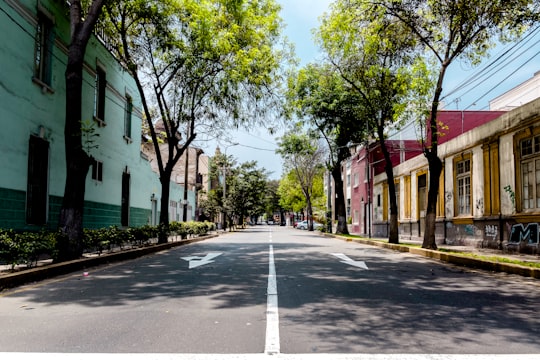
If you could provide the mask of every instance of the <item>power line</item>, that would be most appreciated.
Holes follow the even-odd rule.
[[[504,78],[494,86],[488,91],[486,92],[480,97],[464,109],[466,110],[472,106],[477,102],[483,98],[501,84],[514,74],[521,69],[531,61],[537,56],[540,54],[540,50],[528,59],[522,64],[507,76]]]
[[[444,95],[443,99],[447,98],[451,95],[456,93],[465,88],[469,87],[471,88],[460,95],[463,96],[478,88],[477,87],[493,78],[497,74],[501,72],[523,56],[527,52],[536,47],[540,43],[540,39],[538,39],[531,45],[525,48],[530,42],[535,40],[538,34],[540,34],[540,26],[537,26],[526,33],[526,35],[517,42],[502,50],[496,58],[480,69],[446,94]],[[485,96],[492,91],[497,87],[493,87],[481,97]],[[527,63],[520,65],[520,69]],[[504,79],[509,79],[509,76]],[[515,52],[520,51],[519,54]],[[497,86],[503,83],[501,82]],[[473,102],[469,107],[472,106]]]
[[[491,73],[499,67],[508,65],[504,65],[505,62],[512,62],[515,60],[525,52],[529,50],[537,44],[540,40],[525,50],[511,58],[504,59],[512,50],[519,50],[525,46],[528,42],[532,40],[537,33],[540,33],[540,26],[538,26],[529,31],[524,37],[517,42],[512,44],[511,46],[502,50],[496,58],[464,80],[457,86],[443,96],[443,99],[457,92],[462,89],[474,84],[474,83],[479,81],[482,83],[488,80]],[[483,76],[485,80],[481,80]],[[470,89],[465,94],[471,91]]]

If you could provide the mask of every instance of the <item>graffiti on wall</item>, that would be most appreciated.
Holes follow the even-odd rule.
[[[509,243],[516,243],[525,242],[529,244],[538,244],[539,240],[539,236],[540,226],[538,223],[530,223],[526,225],[519,223],[521,224],[515,224],[512,226],[509,241]]]
[[[486,225],[484,230],[485,238],[486,238],[492,241],[495,241],[498,235],[498,226],[494,225]]]
[[[479,229],[474,225],[469,224],[464,226],[464,231],[466,235],[471,236],[480,236],[481,234],[481,230]]]

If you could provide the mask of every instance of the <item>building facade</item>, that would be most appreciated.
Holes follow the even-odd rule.
[[[540,213],[540,98],[507,112],[489,112],[496,117],[472,128],[447,139],[439,144],[438,153],[444,165],[440,180],[440,188],[438,201],[436,238],[438,243],[465,244],[499,248],[510,245],[538,248]],[[394,182],[399,183],[399,215],[400,239],[423,237],[427,192],[429,186],[428,165],[426,158],[420,155],[394,167]],[[388,196],[386,189],[387,180],[384,174],[374,176],[373,192],[383,197]],[[381,230],[375,232],[386,237],[382,230],[387,219],[383,217],[379,225]],[[383,211],[375,208],[374,213]]]
[[[66,175],[64,144],[65,100],[65,74],[70,29],[66,2],[55,0],[7,0],[0,3],[0,31],[5,35],[0,43],[0,66],[2,70],[0,81],[0,121],[2,128],[0,135],[0,150],[3,155],[0,159],[0,227],[20,230],[55,229],[63,195]],[[152,171],[148,158],[141,150],[141,116],[139,95],[133,80],[109,52],[99,38],[93,36],[89,42],[86,53],[83,74],[82,104],[83,144],[94,160],[86,180],[84,227],[95,228],[113,225],[123,227],[157,223],[161,186],[156,173]],[[182,199],[183,187],[171,182],[171,199]]]

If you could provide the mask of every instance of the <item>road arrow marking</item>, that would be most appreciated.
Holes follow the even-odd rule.
[[[191,269],[204,265],[214,262],[212,259],[213,259],[223,254],[221,253],[210,253],[203,257],[197,256],[182,257],[182,259],[188,261],[189,263],[189,269]]]
[[[331,254],[342,260],[341,262],[351,266],[358,267],[365,270],[369,270],[367,266],[364,261],[355,261],[351,259],[347,256],[341,253],[333,253]]]

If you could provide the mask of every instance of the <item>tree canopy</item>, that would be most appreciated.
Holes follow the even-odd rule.
[[[318,32],[318,38],[331,66],[345,84],[355,102],[354,110],[335,120],[337,124],[344,127],[346,134],[358,134],[352,140],[360,140],[358,135],[365,134],[363,141],[372,135],[377,140],[385,158],[385,167],[390,196],[390,221],[389,242],[398,243],[397,205],[393,175],[393,165],[386,144],[386,134],[389,127],[398,128],[408,110],[414,109],[414,102],[423,103],[431,86],[430,77],[414,37],[409,36],[406,26],[383,12],[369,11],[365,7],[351,8],[349,1],[336,1],[332,6],[331,11],[323,20]]]
[[[284,162],[284,167],[286,171],[291,171],[295,174],[303,194],[306,200],[306,206],[309,225],[309,230],[313,232],[313,204],[315,184],[317,178],[322,176],[321,170],[324,170],[324,164],[327,154],[324,148],[316,138],[311,137],[306,133],[289,132],[280,138],[276,152],[281,155]]]
[[[281,20],[279,16],[279,7],[274,0],[250,1],[206,0],[158,1],[124,0],[107,7],[108,20],[104,23],[110,38],[111,48],[136,81],[142,101],[144,113],[156,155],[162,187],[160,222],[166,225],[169,184],[172,170],[182,155],[198,134],[203,133],[216,135],[230,127],[247,126],[265,120],[265,115],[272,111],[279,100],[276,90],[279,86],[281,65],[286,55],[274,45],[280,38]],[[159,147],[160,134],[166,143],[166,151]]]

